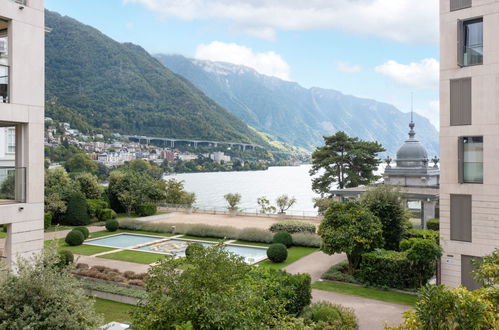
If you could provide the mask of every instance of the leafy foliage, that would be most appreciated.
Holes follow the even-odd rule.
[[[87,227],[83,226],[78,226],[80,227],[76,227],[72,230],[77,230],[81,232],[83,235],[85,240],[86,239],[89,237],[90,233]]]
[[[264,214],[267,213],[274,213],[276,212],[276,208],[274,206],[270,205],[270,203],[269,199],[265,196],[260,196],[262,197],[257,198],[257,203],[260,207],[260,213]]]
[[[430,230],[439,231],[439,219],[431,219],[427,221],[426,226],[427,224],[427,229]]]
[[[102,195],[103,190],[98,181],[98,179],[95,175],[88,173],[78,173],[73,180],[76,186],[77,184],[77,189],[83,193],[87,199],[100,199]]]
[[[152,203],[146,203],[144,204],[138,205],[136,211],[137,215],[142,216],[150,216],[156,214],[157,210],[157,208],[156,204]]]
[[[182,205],[186,205],[191,206],[196,202],[196,197],[194,193],[190,193],[185,191],[184,186],[184,181],[180,181],[173,179],[169,179],[165,184],[165,190],[166,194],[165,198],[165,202],[169,204]]]
[[[52,219],[53,217],[51,213],[49,212],[45,212],[44,215],[44,228],[45,230],[49,228],[52,223]]]
[[[332,329],[353,330],[357,328],[357,319],[353,309],[347,308],[340,305],[327,302],[316,302],[304,308],[302,315],[306,322],[314,322],[314,329]]]
[[[119,222],[117,220],[113,219],[110,219],[106,221],[105,224],[106,229],[111,232],[117,231],[119,227]]]
[[[241,195],[238,193],[229,193],[225,195],[224,196],[228,204],[228,209],[232,211],[234,211],[238,210],[238,204],[240,203],[241,199]]]
[[[65,167],[68,172],[72,172],[81,173],[81,172],[95,174],[98,170],[98,166],[87,154],[83,153],[77,153],[68,158],[65,164]]]
[[[280,263],[284,262],[287,258],[288,257],[288,253],[287,249],[285,245],[281,243],[273,243],[267,250],[267,256],[272,262],[276,263]]]
[[[78,226],[87,225],[90,223],[89,212],[88,214],[87,203],[85,197],[81,192],[76,192],[71,195],[68,201],[67,211],[64,216],[64,224],[69,225]]]
[[[312,179],[312,189],[319,194],[330,194],[332,185],[336,183],[340,189],[369,184],[380,177],[373,174],[381,161],[376,158],[377,154],[386,150],[379,143],[375,142],[362,141],[354,137],[350,137],[345,133],[340,131],[332,136],[324,137],[325,145],[317,148],[312,155],[312,168],[310,171],[310,175],[322,174]]]
[[[313,224],[308,222],[295,220],[285,220],[281,221],[275,223],[270,226],[269,230],[273,232],[277,232],[284,231],[292,234],[301,232],[310,233],[316,233],[316,226]]]
[[[297,201],[295,197],[290,197],[286,195],[280,195],[276,200],[276,202],[279,213],[285,213],[290,207],[294,205]]]
[[[65,240],[65,241],[68,245],[73,246],[77,246],[82,244],[85,238],[84,239],[84,235],[81,231],[77,230],[72,230],[66,235]]]
[[[484,256],[482,260],[478,261],[474,261],[476,269],[473,271],[473,275],[476,280],[480,283],[486,287],[495,286],[499,286],[499,249],[496,248],[490,255]]]
[[[382,226],[380,220],[358,202],[351,201],[346,203],[334,202],[326,213],[320,226],[318,232],[322,239],[321,250],[327,254],[342,253],[346,253],[349,263],[349,269],[350,273],[357,269],[360,263],[362,254],[383,246],[384,242],[382,234]]]
[[[281,232],[275,233],[272,242],[273,243],[280,243],[284,245],[288,248],[292,246],[293,242],[292,235],[287,232],[283,232],[285,231]]]

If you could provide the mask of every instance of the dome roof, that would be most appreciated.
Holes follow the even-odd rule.
[[[409,125],[410,129],[409,133],[409,137],[397,152],[397,156],[396,161],[397,167],[426,167],[428,162],[428,158],[426,149],[422,145],[415,137],[414,127],[415,125],[412,121]]]

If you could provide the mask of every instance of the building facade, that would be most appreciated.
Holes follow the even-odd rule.
[[[0,166],[5,175],[0,181],[0,225],[6,225],[7,235],[0,247],[0,256],[5,258],[12,266],[17,256],[27,257],[43,249],[44,165],[43,145],[44,141],[44,8],[43,0],[0,0],[0,124],[2,137],[0,143],[5,143],[0,148],[6,160]]]
[[[469,274],[473,268],[471,260],[482,257],[499,247],[499,0],[440,0],[440,149],[441,165],[440,188],[440,221],[441,243],[445,251],[441,261],[441,283],[452,286],[463,285],[471,289],[479,287]]]

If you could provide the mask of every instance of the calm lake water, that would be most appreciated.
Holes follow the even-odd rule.
[[[313,198],[318,196],[311,190],[311,179],[309,172],[311,165],[303,165],[299,166],[271,167],[265,171],[218,172],[206,173],[189,173],[166,176],[165,179],[173,178],[185,181],[185,189],[190,192],[196,192],[197,202],[195,206],[205,209],[226,209],[226,202],[223,196],[228,193],[240,193],[242,197],[240,207],[247,212],[256,212],[258,208],[257,197],[266,196],[275,206],[275,199],[282,194],[296,197],[297,203],[286,213],[301,215],[313,215],[317,213],[313,206]]]

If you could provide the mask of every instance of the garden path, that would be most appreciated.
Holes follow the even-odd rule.
[[[60,230],[62,231],[46,232],[44,234],[44,240],[50,240],[54,239],[65,238],[66,236],[70,231],[71,230]],[[87,226],[88,230],[91,232],[96,232],[105,230],[106,229],[102,226],[93,226],[89,225],[91,226]]]
[[[311,274],[312,282],[319,280],[322,274],[328,270],[331,266],[347,258],[345,254],[340,254],[328,255],[320,251],[318,251],[306,256],[287,266],[283,269],[292,274],[305,273]]]
[[[100,265],[98,266],[103,266],[117,269],[121,272],[129,271],[133,271],[137,273],[146,273],[151,265],[144,264],[140,264],[132,262],[100,258],[90,256],[76,255],[76,263],[84,263],[89,265],[90,267]]]

